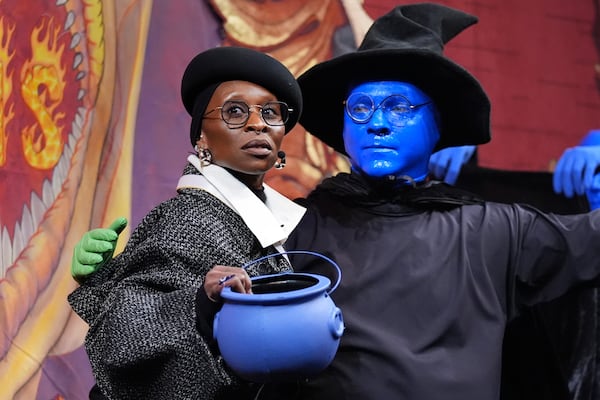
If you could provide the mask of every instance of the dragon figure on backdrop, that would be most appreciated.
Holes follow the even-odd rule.
[[[116,215],[129,215],[134,123],[130,123],[137,103],[152,1],[76,0],[32,1],[2,0],[0,4],[0,359],[0,398],[11,399],[51,398],[55,400],[86,397],[93,380],[82,344],[87,328],[70,310],[65,298],[76,286],[68,271],[74,244],[89,227],[101,226]],[[347,23],[341,3],[336,0],[304,1],[273,2],[280,20],[272,36],[260,33],[275,56],[281,57],[297,74],[315,62],[332,56],[328,38],[336,27]],[[289,156],[297,161],[283,177],[273,177],[274,183],[292,196],[305,194],[324,176],[347,168],[346,161],[308,135],[295,135],[299,143],[290,143]],[[307,46],[306,42],[289,44],[295,30],[316,23],[320,27],[309,40],[320,40],[322,46]],[[228,7],[244,7],[245,0],[212,4],[226,15]],[[298,49],[305,46],[319,49],[299,56]],[[249,27],[257,27],[247,13]],[[234,34],[224,41],[233,43]]]
[[[89,389],[89,382],[84,381],[67,394],[51,387],[46,394],[38,392],[39,381],[46,380],[60,386],[60,374],[72,366],[52,364],[52,354],[68,354],[81,345],[86,330],[68,307],[66,296],[75,286],[68,272],[73,244],[91,224],[101,224],[105,213],[112,208],[117,212],[127,212],[111,195],[111,187],[114,183],[116,167],[126,169],[130,158],[127,154],[131,133],[124,117],[129,102],[135,102],[135,78],[139,74],[131,60],[144,54],[130,54],[144,39],[149,9],[145,1],[60,0],[50,2],[43,0],[2,0],[0,4],[0,375],[0,398],[64,398],[82,398]],[[130,52],[125,59],[117,54],[124,49]],[[118,60],[128,59],[125,65],[117,65]]]

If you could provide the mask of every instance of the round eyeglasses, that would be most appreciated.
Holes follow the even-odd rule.
[[[352,93],[344,102],[346,112],[351,119],[358,123],[365,123],[369,121],[376,110],[381,108],[390,124],[397,126],[404,126],[413,112],[421,107],[433,103],[430,101],[417,105],[413,105],[404,95],[394,94],[385,98],[376,106],[372,97],[365,93]]]
[[[290,113],[294,111],[284,102],[274,101],[267,102],[262,105],[249,105],[242,101],[226,101],[222,106],[214,108],[203,115],[203,118],[208,119],[206,116],[217,110],[220,110],[221,119],[231,128],[239,128],[245,125],[249,119],[251,107],[260,110],[261,117],[266,124],[272,126],[282,126],[288,121]]]

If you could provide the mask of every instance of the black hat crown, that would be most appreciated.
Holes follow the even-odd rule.
[[[477,17],[458,10],[431,3],[423,3],[396,7],[389,13],[376,20],[370,28],[358,49],[360,51],[375,49],[418,49],[427,50],[442,55],[445,44],[465,29],[478,21]]]

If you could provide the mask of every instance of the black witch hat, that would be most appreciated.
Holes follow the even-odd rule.
[[[345,153],[342,135],[344,106],[343,102],[351,89],[358,84],[371,81],[397,81],[411,83],[421,89],[433,100],[440,114],[440,139],[435,150],[452,146],[484,144],[490,140],[490,101],[478,81],[466,70],[443,55],[444,45],[459,33],[479,20],[475,17],[455,9],[432,3],[400,5],[387,14],[375,20],[357,51],[348,53],[316,65],[301,75],[298,79],[304,97],[304,110],[300,122],[308,131],[339,152]]]

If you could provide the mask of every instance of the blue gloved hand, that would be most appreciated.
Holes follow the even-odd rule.
[[[595,175],[595,176],[591,186],[586,192],[590,209],[593,210],[600,208],[600,173]],[[595,146],[600,145],[600,129],[596,129],[594,130],[590,130],[580,143],[580,146]]]
[[[600,145],[600,129],[593,129],[595,130],[590,130],[588,133],[582,140],[579,144],[581,146],[593,146]]]
[[[116,248],[118,236],[127,225],[127,219],[123,217],[119,217],[107,228],[100,228],[91,230],[85,233],[80,241],[75,245],[71,267],[71,275],[76,281],[80,283],[87,277],[95,272],[111,259]]]
[[[449,184],[455,184],[457,180],[463,165],[471,158],[477,146],[467,145],[468,146],[449,147],[432,154],[429,161],[429,171],[434,177]]]
[[[600,145],[594,146],[578,146],[566,149],[559,160],[556,166],[553,177],[553,186],[555,193],[559,194],[563,193],[566,197],[570,198],[576,195],[583,195],[592,185],[594,178],[596,168],[600,166]]]
[[[586,193],[588,200],[589,205],[591,210],[600,209],[600,173],[595,175],[591,188],[588,189]]]

